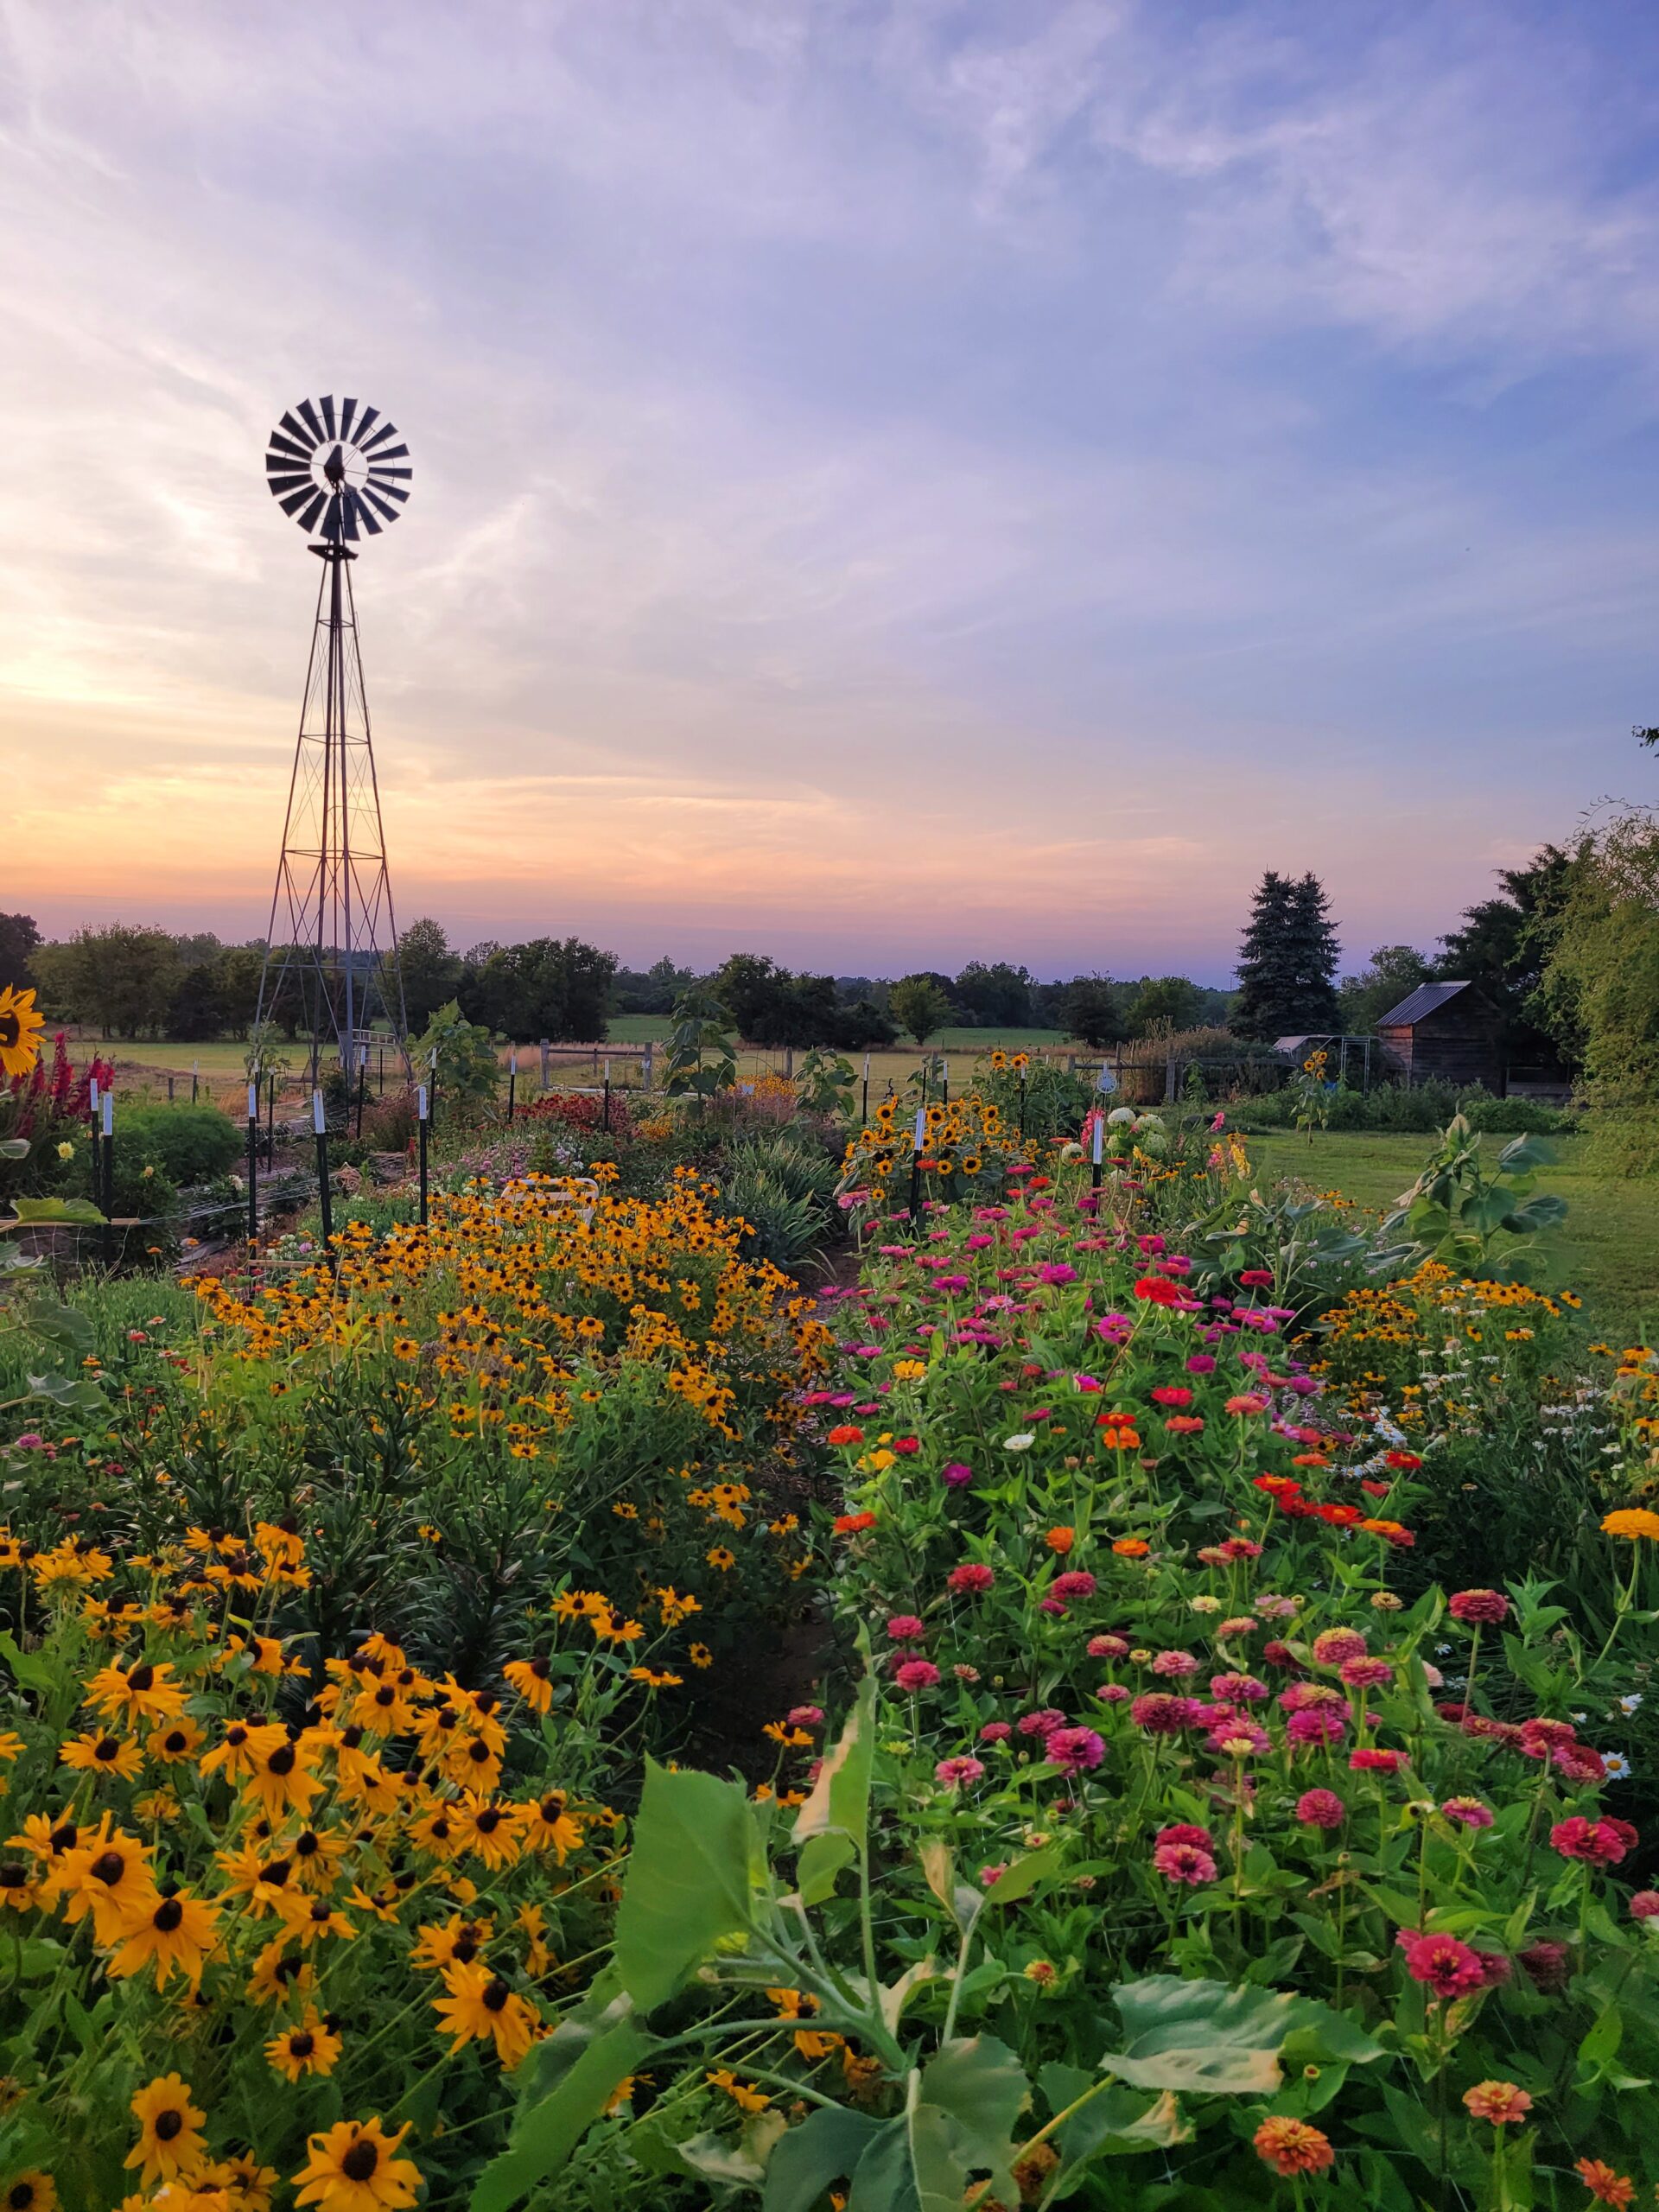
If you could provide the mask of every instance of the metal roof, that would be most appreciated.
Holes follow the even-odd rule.
[[[1419,986],[1392,1008],[1377,1018],[1375,1026],[1379,1029],[1401,1026],[1414,1026],[1436,1012],[1457,995],[1467,989],[1470,984],[1465,980],[1427,983]]]

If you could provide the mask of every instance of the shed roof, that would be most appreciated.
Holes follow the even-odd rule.
[[[1416,988],[1396,1005],[1376,1019],[1376,1028],[1415,1026],[1444,1007],[1451,999],[1471,988],[1467,980],[1425,983]]]

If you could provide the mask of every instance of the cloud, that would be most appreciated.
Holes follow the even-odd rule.
[[[306,13],[14,0],[0,33],[0,404],[13,431],[0,486],[0,707],[29,832],[14,894],[63,915],[123,903],[257,921],[269,894],[316,572],[259,484],[269,423],[302,391],[367,393],[408,432],[417,472],[408,519],[367,550],[355,577],[399,905],[686,947],[722,932],[893,966],[972,950],[1224,974],[1249,884],[1264,864],[1324,868],[1352,945],[1445,928],[1499,854],[1527,849],[1617,776],[1624,728],[1646,718],[1655,543],[1640,491],[1658,255],[1644,86],[1649,33],[1595,10],[1230,7],[1174,12],[1121,0],[1038,0],[1014,12],[943,0],[567,0],[476,16],[424,0]]]

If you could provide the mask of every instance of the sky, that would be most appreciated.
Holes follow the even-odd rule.
[[[194,0],[0,0],[0,755],[6,770],[0,899],[55,932],[110,918],[245,937],[265,926],[318,573],[262,481],[270,428],[302,395],[356,393],[395,418],[413,452],[412,499],[353,571],[397,917],[435,914],[457,941],[577,931],[637,963],[763,949],[794,965],[878,975],[1006,957],[1042,973],[1181,971],[1224,984],[1253,883],[1268,867],[1323,876],[1351,967],[1380,943],[1430,944],[1511,864],[1607,795],[1653,796],[1630,725],[1659,721],[1659,16],[1634,5],[1061,0],[340,0],[325,10]]]

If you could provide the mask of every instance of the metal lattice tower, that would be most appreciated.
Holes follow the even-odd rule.
[[[309,1080],[318,1082],[324,1052],[332,1046],[342,1070],[353,1069],[376,1020],[384,1018],[406,1064],[406,1019],[350,567],[353,543],[396,519],[408,497],[408,448],[374,408],[327,397],[283,414],[266,452],[267,481],[285,513],[321,539],[309,549],[324,564],[261,980],[257,1020],[292,1015],[308,1042]]]

